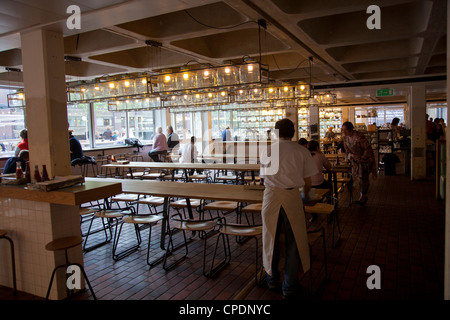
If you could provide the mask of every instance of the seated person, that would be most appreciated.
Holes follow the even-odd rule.
[[[324,155],[321,151],[320,148],[319,142],[315,140],[308,141],[308,150],[310,151],[313,158],[319,171],[319,172],[311,177],[312,185],[313,188],[326,189],[330,188],[328,181],[325,180],[323,176],[322,170],[324,167],[327,171],[331,171],[331,164]]]
[[[26,162],[29,161],[29,151],[27,150],[21,150],[18,157],[12,157],[8,159],[4,166],[3,170],[3,174],[14,173],[16,172],[17,166],[17,161],[20,161],[22,170],[25,174],[26,168]]]
[[[15,157],[18,157],[21,150],[29,150],[27,133],[27,129],[22,129],[19,134],[22,141],[18,144],[16,149],[15,152]]]
[[[75,159],[82,158],[84,155],[81,144],[78,139],[74,136],[73,135],[73,130],[69,130],[69,137],[70,151],[71,161]]]
[[[179,137],[177,133],[173,131],[173,127],[172,126],[168,126],[167,129],[168,141],[167,139],[168,148],[171,149],[175,148],[179,143]]]
[[[308,143],[307,139],[303,138],[300,138],[298,142],[298,144],[299,144],[304,147],[307,148]]]
[[[167,154],[168,148],[167,141],[165,136],[162,132],[162,128],[158,127],[157,131],[157,135],[154,138],[153,144],[153,148],[148,154],[153,161],[156,162],[161,162],[160,158],[159,160],[159,155],[162,154]]]

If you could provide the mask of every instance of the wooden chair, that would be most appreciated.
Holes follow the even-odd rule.
[[[11,238],[7,236],[7,231],[5,230],[1,230],[0,228],[0,239],[4,239],[8,241],[10,245],[11,261],[12,266],[13,286],[13,294],[16,295],[17,295],[16,273],[15,262],[14,244]]]
[[[338,203],[337,199],[333,197],[332,200],[333,204],[321,203],[317,203],[312,206],[305,206],[305,212],[310,214],[314,214],[323,215],[327,217],[328,221],[332,221],[332,246],[334,249],[336,242],[341,238],[341,233],[338,216]],[[338,236],[335,241],[335,229],[336,225],[338,229]]]
[[[148,242],[147,249],[147,263],[149,266],[153,266],[160,262],[163,257],[158,258],[151,262],[149,259],[150,255],[151,241],[151,236],[152,226],[156,224],[163,219],[163,215],[155,215],[151,214],[149,215],[130,215],[123,218],[123,222],[120,226],[119,232],[116,240],[115,249],[117,249],[122,228],[126,224],[131,224],[134,226],[137,238],[137,245],[128,248],[119,253],[115,252],[114,251],[113,258],[116,261],[120,260],[134,252],[138,249],[142,241],[141,234],[140,235],[139,225],[147,225],[149,228]]]
[[[164,262],[163,266],[164,270],[169,270],[184,260],[188,255],[188,241],[186,235],[186,231],[199,232],[200,236],[204,243],[203,256],[202,274],[209,277],[209,273],[206,272],[206,248],[208,235],[207,232],[213,230],[217,225],[217,218],[205,220],[199,220],[183,219],[180,213],[178,213],[171,218],[172,222],[173,222],[172,227],[169,232],[169,241],[166,249],[166,253],[164,257]],[[177,259],[169,265],[167,265],[167,260],[168,256],[172,254],[175,249],[180,247],[185,246],[185,254],[181,257]],[[173,236],[175,232],[180,230],[182,231],[184,240],[180,245],[174,246],[173,243]]]
[[[180,208],[183,212],[183,216],[186,220],[186,216],[185,211],[188,207],[186,199],[182,199],[169,203],[169,206],[176,209],[177,213],[180,213]],[[190,204],[191,208],[196,208],[198,212],[202,213],[203,211],[201,208],[202,204],[202,200],[200,199],[189,199]],[[200,219],[203,219],[203,216],[201,216]]]
[[[84,242],[83,247],[83,251],[87,252],[99,247],[112,241],[113,239],[113,248],[112,250],[114,255],[115,250],[117,230],[117,226],[121,223],[122,218],[127,214],[134,214],[134,208],[130,209],[120,210],[110,210],[106,209],[100,210],[95,212],[88,229]],[[88,241],[89,236],[93,234],[101,231],[105,231],[105,241],[101,242],[86,248]],[[91,230],[93,222],[95,218],[100,218],[102,222],[102,227],[92,231]],[[113,227],[115,227],[114,235],[113,237],[112,230]],[[108,229],[109,231],[109,238],[108,235]]]
[[[212,262],[211,267],[210,276],[213,277],[221,270],[229,264],[231,260],[231,252],[229,240],[229,236],[255,238],[255,281],[256,285],[260,285],[262,278],[262,272],[263,270],[261,266],[260,276],[258,280],[258,257],[259,253],[258,236],[262,236],[262,225],[253,225],[231,224],[225,222],[225,219],[221,219],[217,222],[220,227],[219,231],[219,235],[217,239]],[[214,266],[214,263],[217,252],[218,245],[222,237],[224,248],[224,259],[216,266]]]

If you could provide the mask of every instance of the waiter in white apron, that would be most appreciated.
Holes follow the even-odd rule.
[[[280,234],[280,230],[284,227],[285,241],[285,256],[284,279],[282,285],[283,297],[287,299],[291,298],[298,294],[300,289],[298,278],[300,264],[305,273],[310,269],[310,262],[306,222],[300,188],[303,188],[304,195],[308,195],[311,185],[311,177],[319,171],[309,151],[295,142],[291,141],[296,131],[293,122],[288,119],[281,119],[275,125],[279,139],[266,148],[262,148],[260,157],[261,167],[260,173],[261,181],[265,186],[262,209],[263,231],[262,237],[263,241],[263,265],[267,273],[266,278],[269,288],[277,288],[280,280],[280,271],[278,270],[279,254],[278,246]]]

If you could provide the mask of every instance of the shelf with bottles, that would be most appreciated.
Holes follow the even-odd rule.
[[[309,108],[304,107],[302,108],[298,108],[298,126],[299,138],[307,138],[308,136],[308,132],[309,112]]]
[[[342,108],[323,108],[319,110],[319,123],[320,137],[323,138],[329,127],[333,127],[335,133],[341,133],[341,128],[343,121]]]
[[[379,128],[377,131],[377,138],[378,152],[379,154],[383,154],[392,153],[393,151],[392,130],[389,128]]]

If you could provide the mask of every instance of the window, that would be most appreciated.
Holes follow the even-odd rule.
[[[124,145],[124,140],[126,137],[127,119],[127,115],[125,111],[108,111],[108,102],[97,102],[93,103],[94,113],[94,126],[95,134],[94,147],[102,147],[111,146]]]
[[[73,135],[79,140],[83,148],[90,147],[90,141],[89,136],[90,138],[89,119],[89,104],[67,104],[67,113],[69,125],[69,130],[73,130]]]
[[[23,108],[8,108],[7,101],[7,95],[17,91],[14,89],[6,89],[0,88],[0,154],[9,153],[7,154],[11,156],[20,140],[19,134],[21,130],[25,128],[25,113]]]
[[[140,140],[142,144],[147,144],[151,143],[155,132],[155,110],[139,110],[135,111],[128,111],[128,138],[136,138]],[[121,136],[125,139],[126,137]]]

